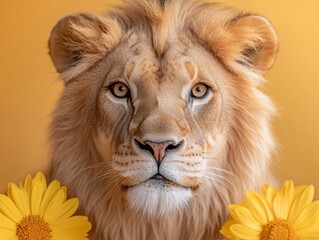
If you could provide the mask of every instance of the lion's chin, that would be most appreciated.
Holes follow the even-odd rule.
[[[141,213],[148,216],[150,218],[157,218],[170,213],[183,209],[188,203],[192,196],[191,188],[186,188],[169,181],[152,179],[146,181],[134,186],[127,189],[128,190],[127,194],[129,206],[137,213]]]

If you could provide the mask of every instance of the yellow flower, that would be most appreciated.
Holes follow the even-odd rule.
[[[87,217],[83,216],[72,216],[78,208],[79,202],[77,198],[66,200],[67,193],[65,187],[61,187],[59,182],[55,180],[48,187],[43,173],[38,173],[33,180],[30,175],[26,178],[25,183],[18,186],[9,182],[8,189],[8,196],[0,194],[0,239],[7,240],[64,240],[68,239],[77,240],[83,240],[87,239],[87,233],[91,227]]]
[[[248,191],[246,198],[243,202],[236,205],[230,205],[229,210],[231,217],[224,225],[221,232],[227,239],[234,240],[312,240],[319,239],[319,201],[313,202],[314,192],[314,188],[312,185],[295,187],[292,181],[286,181],[281,189],[277,190],[273,186],[267,185],[263,186],[262,192]]]

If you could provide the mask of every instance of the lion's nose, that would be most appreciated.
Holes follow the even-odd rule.
[[[137,144],[141,149],[149,151],[152,154],[158,165],[160,165],[161,162],[164,158],[169,150],[171,150],[173,151],[179,148],[183,141],[182,141],[177,144],[173,141],[156,142],[150,141],[145,141],[144,143],[138,142],[140,141],[135,140]]]

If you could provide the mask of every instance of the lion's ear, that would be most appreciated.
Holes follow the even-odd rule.
[[[223,56],[226,58],[231,58],[240,63],[260,72],[264,72],[268,70],[272,65],[275,59],[277,52],[278,48],[277,37],[275,32],[272,26],[268,20],[260,16],[244,16],[232,20],[229,24],[228,28],[232,36],[233,40],[230,44],[229,56]]]
[[[122,31],[118,22],[113,19],[105,17],[97,17],[90,14],[76,14],[62,18],[52,30],[49,42],[49,51],[52,61],[58,72],[62,74],[62,77],[66,82],[75,77],[79,74],[86,70],[108,53],[118,44],[122,35]]]
[[[244,67],[257,73],[263,73],[271,67],[275,59],[278,48],[277,36],[272,26],[268,20],[260,16],[254,15],[240,14],[242,15],[237,15],[224,21],[222,26],[217,25],[221,21],[215,22],[214,20],[205,22],[201,28],[202,33],[197,34],[199,38],[218,58],[228,66],[238,69]]]

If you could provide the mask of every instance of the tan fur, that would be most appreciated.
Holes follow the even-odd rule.
[[[155,239],[217,239],[221,225],[227,218],[227,204],[241,200],[248,188],[255,188],[267,181],[270,158],[275,145],[270,131],[269,120],[274,111],[271,101],[257,88],[263,81],[262,74],[272,66],[277,50],[277,41],[275,33],[268,21],[262,17],[236,11],[221,5],[192,0],[152,0],[130,1],[126,0],[124,5],[102,16],[95,16],[88,14],[71,15],[61,20],[52,31],[49,45],[51,58],[66,85],[54,112],[51,130],[52,156],[51,177],[58,179],[68,187],[70,196],[77,196],[81,202],[81,213],[88,215],[93,224],[89,239],[128,239],[132,240]],[[138,147],[134,139],[141,141],[150,140],[157,142],[169,140],[183,143],[182,147],[167,154],[158,168],[150,153]],[[131,91],[130,99],[120,99],[111,94],[110,83],[119,81],[125,83]],[[190,93],[195,83],[204,83],[211,88],[204,99],[193,99]],[[171,181],[163,185],[156,180],[146,180],[158,171]]]

